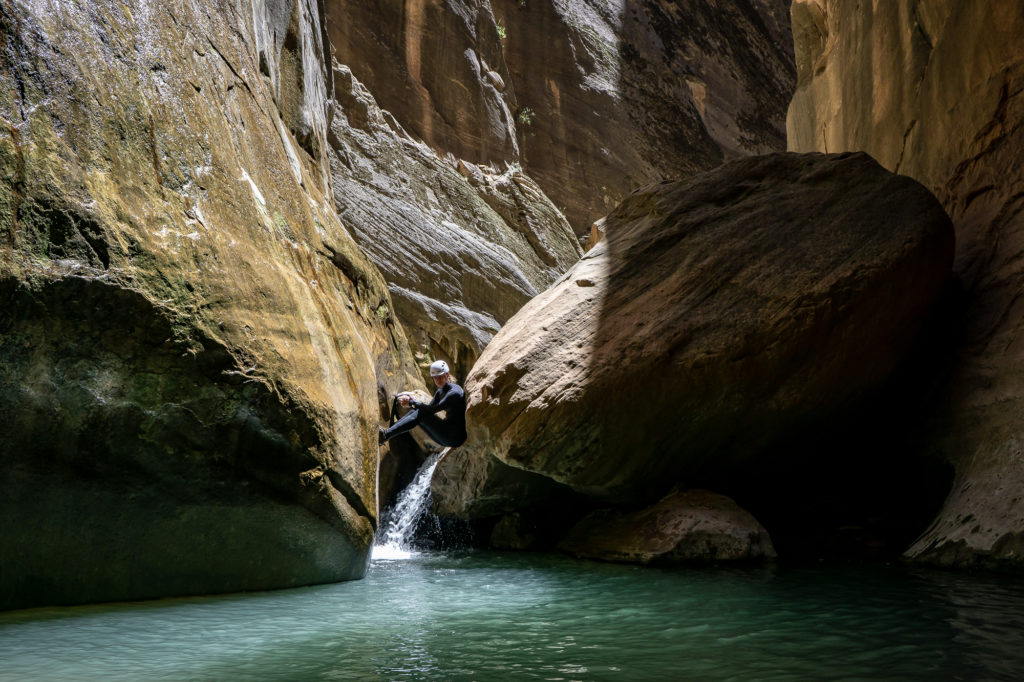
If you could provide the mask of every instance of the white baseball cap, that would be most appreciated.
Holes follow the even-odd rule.
[[[430,376],[441,376],[449,372],[449,368],[446,362],[442,360],[434,361],[430,366]]]

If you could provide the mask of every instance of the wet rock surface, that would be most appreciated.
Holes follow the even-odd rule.
[[[793,4],[793,24],[800,81],[788,114],[789,147],[796,151],[867,150],[886,168],[913,177],[933,191],[953,220],[958,241],[954,271],[963,286],[963,316],[953,340],[958,348],[949,381],[938,389],[946,402],[934,419],[936,428],[922,441],[931,453],[945,457],[956,466],[957,476],[943,510],[908,554],[918,560],[945,565],[1021,566],[1020,538],[1024,535],[1024,470],[1020,457],[1024,371],[1020,301],[1024,275],[1019,255],[1024,223],[1019,151],[1024,143],[1024,62],[1020,38],[1024,31],[1024,6],[1010,0],[979,3],[906,1],[857,6],[829,0],[799,0]]]
[[[438,464],[431,481],[431,490],[434,512],[441,516],[464,519],[478,519],[492,517],[522,509],[542,507],[552,504],[560,504],[572,495],[572,491],[547,477],[509,465],[493,456],[484,456],[460,446],[451,450]]]
[[[326,152],[329,77],[320,5],[306,0],[246,4],[242,16],[229,4],[199,10],[189,3],[146,3],[134,8],[112,0],[100,2],[25,3],[0,6],[0,239],[0,415],[7,426],[0,432],[2,561],[0,608],[273,588],[360,577],[365,570],[376,517],[376,426],[386,409],[383,396],[419,380],[402,330],[378,311],[392,308],[384,280],[336,219],[329,191]]]
[[[578,557],[608,561],[648,564],[693,563],[763,560],[776,556],[769,534],[754,517],[728,497],[704,490],[675,490],[650,507],[635,512],[597,511],[580,521],[559,544],[559,548]]]
[[[633,194],[606,219],[606,237],[553,287],[533,300],[498,333],[467,380],[469,441],[458,450],[472,469],[494,458],[561,483],[588,497],[618,502],[653,502],[679,481],[695,486],[706,480],[740,480],[761,452],[784,434],[839,413],[863,399],[889,375],[903,357],[949,275],[954,243],[950,222],[933,196],[916,182],[886,172],[865,155],[774,155],[736,161],[688,181],[657,184]],[[435,481],[434,500],[460,499]]]
[[[391,439],[381,447],[378,474],[378,505],[381,510],[393,505],[399,495],[413,480],[416,473],[430,454],[440,452],[444,447],[431,440],[422,429],[416,428],[410,432]],[[396,400],[392,399],[389,422],[384,428],[391,425],[410,411],[411,408],[403,407]],[[418,402],[429,403],[433,397],[424,390],[407,388],[406,391],[412,393]]]

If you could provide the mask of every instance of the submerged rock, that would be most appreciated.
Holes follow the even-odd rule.
[[[1020,457],[1024,418],[1024,320],[1019,308],[1024,285],[1024,262],[1018,257],[1024,232],[1024,178],[1020,171],[1020,151],[1024,144],[1024,5],[1016,0],[852,3],[831,0],[796,0],[792,6],[799,81],[786,121],[792,151],[866,150],[888,169],[914,178],[933,191],[953,220],[957,237],[955,273],[965,289],[966,310],[955,340],[959,346],[952,373],[933,422],[937,427],[922,447],[945,456],[956,466],[956,481],[933,526],[908,550],[911,557],[936,564],[1024,566],[1020,544],[1024,534],[1024,466]]]
[[[776,554],[768,533],[752,515],[726,496],[703,490],[675,490],[650,507],[635,512],[601,511],[592,513],[577,524],[558,547],[579,557],[609,561],[650,564],[753,560],[774,558]]]
[[[242,16],[233,4],[199,8],[188,2],[127,4],[111,0],[73,0],[57,3],[8,3],[0,7],[0,373],[0,527],[0,608],[286,587],[358,577],[365,571],[376,518],[377,424],[386,406],[382,397],[418,379],[402,330],[379,311],[392,307],[383,278],[337,221],[329,194],[326,152],[329,74],[319,5],[309,0],[245,3]]]
[[[775,154],[736,161],[687,181],[661,183],[636,192],[606,219],[606,237],[554,286],[526,305],[491,342],[467,380],[469,440],[458,450],[474,469],[493,458],[561,483],[586,496],[612,501],[651,501],[682,480],[689,485],[716,477],[742,478],[744,467],[782,435],[846,409],[883,381],[903,357],[949,275],[954,245],[950,222],[933,196],[916,182],[884,171],[866,155]],[[433,490],[439,505],[469,506],[473,503],[436,481]],[[474,495],[485,499],[496,490],[485,481],[474,486]]]

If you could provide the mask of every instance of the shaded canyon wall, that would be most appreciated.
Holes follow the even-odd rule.
[[[1024,469],[1020,457],[1024,428],[1024,307],[1024,267],[1020,258],[1024,229],[1024,180],[1019,152],[1024,146],[1024,6],[1014,0],[860,3],[825,0],[799,0],[793,4],[793,27],[800,81],[786,120],[791,150],[866,150],[891,170],[916,178],[934,192],[954,221],[957,238],[956,273],[962,283],[964,314],[958,355],[936,432],[927,446],[954,462],[957,473],[953,489],[934,523],[908,552],[919,560],[950,565],[1021,565],[1024,531]]]
[[[727,3],[654,0],[587,0],[572,2],[564,0],[493,0],[494,13],[505,28],[504,52],[515,90],[518,126],[524,167],[564,211],[578,235],[586,234],[593,222],[608,213],[633,190],[654,181],[680,178],[741,156],[785,149],[784,116],[794,83],[794,64],[789,29],[789,0],[741,0]]]

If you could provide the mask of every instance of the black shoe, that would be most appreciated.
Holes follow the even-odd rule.
[[[387,440],[386,431],[383,427],[378,427],[378,446],[382,446]]]

